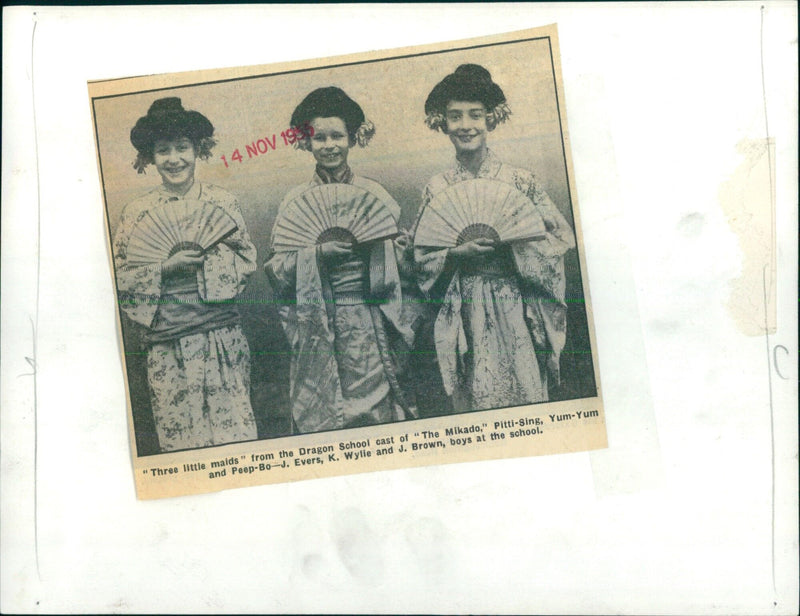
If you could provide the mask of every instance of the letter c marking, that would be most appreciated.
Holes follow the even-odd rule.
[[[789,352],[788,348],[783,345],[776,345],[773,350],[773,362],[775,370],[779,377],[785,380],[789,377],[785,377],[780,371],[777,357],[777,353],[778,349],[782,349],[788,356]]]

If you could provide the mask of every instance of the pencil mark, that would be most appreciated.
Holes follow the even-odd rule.
[[[737,152],[742,155],[742,160],[728,179],[720,185],[718,197],[731,230],[736,234],[742,255],[742,266],[740,274],[731,280],[730,293],[726,307],[738,329],[745,335],[758,337],[763,335],[763,322],[761,308],[762,265],[766,262],[769,266],[767,283],[768,319],[771,334],[775,334],[777,314],[777,271],[775,173],[775,138],[770,137],[764,51],[764,27],[765,11],[762,6],[760,14],[760,36],[759,43],[760,65],[760,84],[764,125],[764,136],[760,138],[743,138],[736,145]]]
[[[771,235],[770,252],[770,262],[764,266],[762,273],[764,308],[764,321],[768,368],[771,450],[771,459],[772,463],[771,472],[771,506],[772,510],[771,523],[771,568],[773,591],[776,592],[775,565],[775,450],[774,427],[774,410],[772,380],[772,368],[770,354],[768,306],[767,301],[767,268],[770,267],[770,275],[774,270],[775,252],[774,235]],[[771,230],[775,228],[775,218],[772,153],[769,144],[769,135],[768,112],[765,80],[763,34],[765,6],[761,4],[760,11],[760,61],[762,92],[767,149],[770,195]]]
[[[770,229],[775,230],[775,215],[774,190],[773,179],[773,166],[772,149],[770,146],[770,135],[768,119],[768,113],[767,98],[765,80],[763,38],[763,27],[764,23],[765,5],[760,6],[760,63],[763,105],[764,109],[765,135],[767,147],[768,171],[770,193],[769,194],[771,224]],[[776,256],[774,235],[772,233],[770,245],[770,291],[772,284],[772,275],[775,270],[775,264]]]
[[[780,349],[784,351],[786,355],[790,354],[788,348],[783,345],[778,344],[773,349],[773,365],[775,371],[782,380],[788,380],[789,377],[783,375],[779,368],[777,352]]]
[[[34,75],[34,60],[35,38],[37,23],[37,13],[33,12],[34,20],[31,41],[31,68],[30,72],[31,84],[31,91],[32,115],[34,134],[34,150],[36,162],[37,192],[37,197],[36,266],[36,275],[34,316],[31,320],[32,336],[32,358],[25,358],[32,367],[33,389],[34,443],[34,510],[33,514],[34,522],[34,538],[35,558],[37,577],[41,581],[38,532],[38,394],[37,371],[37,338],[38,332],[41,264],[40,253],[41,225],[41,184],[39,172],[39,157],[37,121],[36,117]]]
[[[762,5],[760,9],[761,13],[760,42],[760,61],[763,107],[764,107],[765,135],[769,144],[769,131],[766,90],[765,81],[764,58],[763,47],[763,28],[765,7]],[[772,153],[770,148],[767,148],[768,164],[770,172],[769,176],[770,186],[770,201],[772,205],[773,184],[772,183]],[[774,208],[772,208],[772,224],[774,228]]]
[[[770,422],[771,454],[772,465],[771,466],[771,503],[772,507],[771,524],[771,540],[772,574],[773,589],[776,593],[775,569],[775,450],[774,427],[774,409],[772,379],[772,360],[770,350],[768,317],[767,316],[767,292],[766,271],[769,266],[765,264],[763,278],[764,312],[765,321],[764,324],[768,371]]]
[[[27,356],[24,358],[32,370],[31,372],[18,374],[16,378],[27,376],[34,376],[36,365],[35,358],[32,354],[32,356]]]

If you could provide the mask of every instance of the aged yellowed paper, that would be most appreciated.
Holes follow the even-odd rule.
[[[89,84],[127,386],[133,466],[139,498],[156,498],[253,485],[415,466],[606,448],[606,434],[580,224],[571,162],[555,26],[496,36],[322,60],[93,82]]]

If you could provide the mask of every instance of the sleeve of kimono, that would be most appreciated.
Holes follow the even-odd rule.
[[[449,249],[443,248],[420,247],[415,245],[413,250],[417,283],[420,289],[428,296],[441,286],[445,286],[452,274],[451,263],[448,259]],[[424,190],[419,214],[414,229],[415,236],[423,212],[430,202],[433,194],[429,184]]]
[[[204,285],[200,285],[201,295],[204,289],[204,299],[211,301],[230,300],[243,291],[249,278],[255,270],[257,256],[256,249],[251,241],[238,203],[232,195],[225,193],[220,189],[215,189],[222,194],[216,204],[222,206],[235,221],[237,228],[230,236],[206,252],[202,273]]]
[[[293,298],[296,288],[297,251],[284,251],[274,253],[270,259],[265,263],[264,268],[266,274],[272,286],[275,293],[276,297],[283,299]]]
[[[566,280],[564,265],[564,254],[575,245],[572,229],[545,192],[536,185],[535,179],[531,173],[520,187],[534,203],[542,216],[547,232],[543,239],[513,244],[513,252],[517,268],[522,280],[530,285],[525,309],[534,340],[542,348],[549,348],[550,352],[546,360],[547,369],[554,383],[560,382],[560,355],[566,343],[566,316],[567,312],[565,300]]]
[[[408,247],[405,247],[396,241],[392,242],[395,259],[397,264],[401,282],[405,284],[406,281],[411,280],[414,282],[414,258],[411,238],[406,231],[401,231],[401,237],[406,237],[408,242]]]
[[[539,293],[543,292],[557,301],[563,302],[565,289],[563,255],[575,245],[573,232],[569,224],[545,192],[539,188],[532,174],[528,175],[518,182],[518,187],[532,200],[542,217],[547,231],[544,238],[525,242],[515,243],[513,247],[515,259],[520,276],[527,282],[532,283]]]
[[[161,269],[159,264],[132,266],[128,265],[127,250],[131,235],[138,221],[147,210],[147,206],[138,200],[125,207],[115,233],[113,244],[113,254],[119,303],[124,312],[133,320],[145,326],[150,327],[158,309],[161,291]]]

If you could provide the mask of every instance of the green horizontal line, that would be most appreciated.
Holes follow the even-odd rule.
[[[296,300],[281,301],[277,300],[231,300],[207,301],[153,300],[149,301],[119,300],[118,304],[123,306],[150,305],[193,305],[197,304],[212,305],[220,304],[249,305],[261,304],[266,305],[310,305],[337,304],[336,300],[312,303],[298,304]],[[400,304],[446,304],[445,300],[402,300]],[[500,299],[490,302],[478,302],[470,300],[462,299],[462,303],[474,304],[483,303],[493,304],[519,301],[510,297],[509,299]],[[361,304],[390,304],[395,302],[388,300],[378,300],[366,299],[359,302]],[[525,304],[546,303],[563,303],[557,299],[544,298],[535,302],[521,302]],[[581,298],[563,300],[564,303],[585,303],[585,299]],[[340,303],[337,305],[349,305]]]
[[[278,356],[301,355],[347,355],[347,353],[333,352],[307,352],[295,353],[291,351],[260,351],[258,352],[250,352],[250,356],[259,356],[263,355]],[[411,355],[436,355],[436,351],[397,351],[396,354]],[[562,351],[561,355],[570,354],[591,354],[590,350],[581,350],[577,351]],[[126,351],[124,355],[147,355],[150,351]],[[552,351],[534,351],[538,355],[552,355]],[[471,350],[464,353],[467,354],[474,354]]]

